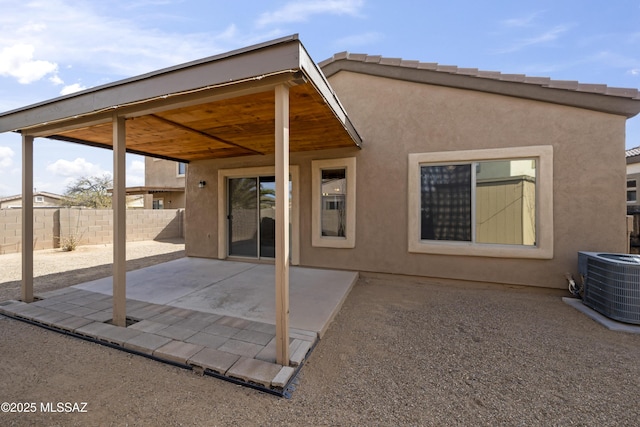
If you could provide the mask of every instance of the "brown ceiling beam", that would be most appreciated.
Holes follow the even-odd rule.
[[[92,147],[107,149],[109,150],[113,150],[113,146],[108,144],[99,143],[81,139],[69,137],[64,135],[50,135],[45,138],[47,139],[61,141],[84,145]],[[127,148],[126,150],[128,153],[171,161],[185,163],[189,163],[190,160],[156,154],[144,151]]]
[[[206,138],[229,145],[248,151],[252,152],[257,154],[264,155],[264,153],[221,138],[184,125],[179,123],[162,117],[155,114],[151,114],[150,116],[162,122],[186,131],[189,132],[194,133]]]

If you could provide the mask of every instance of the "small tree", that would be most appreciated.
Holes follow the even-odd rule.
[[[112,198],[108,191],[113,186],[113,182],[110,176],[105,174],[101,176],[81,177],[68,186],[65,191],[63,204],[66,206],[79,206],[97,209],[101,209],[110,208],[112,203]]]

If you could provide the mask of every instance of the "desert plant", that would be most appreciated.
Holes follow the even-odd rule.
[[[82,236],[82,234],[79,235],[75,233],[73,233],[68,236],[60,238],[60,248],[64,251],[74,251],[79,244]]]
[[[61,236],[56,238],[62,251],[74,251],[80,244],[84,232],[80,232],[80,215],[77,215],[75,227],[73,230],[70,226],[69,232],[67,236]],[[66,208],[67,214],[70,223],[71,221],[71,208]]]

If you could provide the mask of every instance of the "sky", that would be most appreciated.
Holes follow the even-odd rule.
[[[640,88],[640,0],[526,0],[522,1],[342,0],[223,1],[213,0],[127,0],[94,1],[48,0],[0,0],[0,112],[8,111],[77,91],[296,33],[314,61],[318,62],[344,51],[488,70],[619,87]],[[112,174],[112,151],[37,138],[34,144],[34,186],[36,190],[62,194],[68,185],[79,177]],[[0,134],[0,198],[21,193],[21,136],[13,133]],[[127,155],[127,186],[144,185],[144,157]],[[627,120],[627,148],[640,146],[640,117]]]

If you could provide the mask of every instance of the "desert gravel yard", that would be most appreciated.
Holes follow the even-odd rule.
[[[0,413],[0,425],[154,425],[210,425],[227,426],[318,425],[445,426],[449,425],[564,426],[636,426],[640,417],[640,335],[609,331],[561,301],[565,291],[499,286],[476,286],[415,281],[404,278],[362,277],[355,286],[342,309],[298,376],[298,385],[291,399],[284,399],[140,357],[0,316],[0,402],[36,403],[36,413]],[[36,266],[44,268],[36,280],[36,293],[109,275],[111,247],[91,248],[74,253],[36,254]],[[128,244],[128,256],[139,250],[140,257],[129,262],[130,270],[184,255],[181,243],[148,243]],[[19,256],[0,255],[0,300],[19,297],[19,282],[10,271],[19,271]],[[87,403],[83,413],[46,412],[48,402]],[[68,255],[85,259],[76,264]]]

